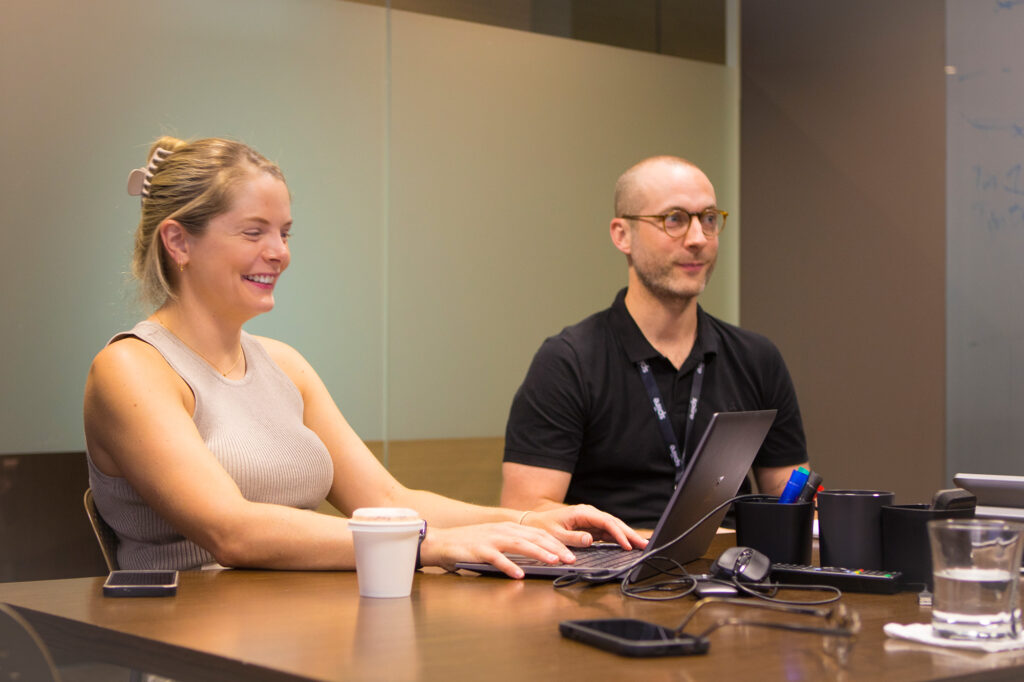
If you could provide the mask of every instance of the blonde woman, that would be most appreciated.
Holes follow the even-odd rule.
[[[99,510],[121,539],[117,558],[122,568],[198,568],[211,565],[289,569],[353,569],[353,542],[345,519],[312,511],[325,498],[346,514],[361,506],[413,507],[429,524],[421,550],[422,563],[451,569],[456,561],[489,561],[514,578],[523,573],[501,553],[516,552],[548,562],[573,562],[570,546],[587,546],[596,538],[613,540],[626,548],[644,546],[645,541],[618,519],[587,506],[532,512],[476,506],[401,485],[376,459],[342,416],[317,373],[295,349],[272,339],[253,336],[242,330],[244,323],[274,306],[274,288],[290,264],[289,239],[292,226],[289,191],[280,168],[244,144],[223,139],[181,140],[164,137],[151,147],[148,166],[132,173],[128,190],[141,195],[142,214],[136,235],[133,269],[143,296],[156,310],[131,330],[116,335],[94,360],[86,384],[84,414],[91,487]]]

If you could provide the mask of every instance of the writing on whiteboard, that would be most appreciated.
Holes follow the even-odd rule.
[[[1014,137],[1024,137],[1024,125],[1021,121],[1005,120],[995,120],[967,117],[966,122],[972,127],[977,130],[985,132],[1007,132]]]
[[[974,164],[971,168],[973,179],[975,199],[971,204],[971,212],[980,226],[992,231],[1024,228],[1024,168],[1020,162],[1005,168],[1001,167],[995,168],[981,164]]]

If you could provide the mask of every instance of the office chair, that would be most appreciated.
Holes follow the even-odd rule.
[[[89,520],[98,542],[102,554],[109,571],[119,570],[117,558],[118,539],[116,533],[106,522],[99,513],[94,501],[91,488],[87,488],[84,494],[83,501]],[[174,682],[168,679],[131,669],[129,678],[130,682]]]
[[[0,603],[0,680],[27,680],[45,682],[60,682],[61,678],[51,656],[42,640],[28,622],[10,606]]]
[[[83,501],[91,525],[99,544],[102,555],[109,571],[118,570],[117,552],[118,540],[116,533],[104,520],[97,510],[90,487],[84,493]]]

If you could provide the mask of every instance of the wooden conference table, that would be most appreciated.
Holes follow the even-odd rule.
[[[102,660],[181,680],[453,680],[486,678],[490,680],[582,679],[709,680],[934,680],[939,679],[1024,680],[1024,652],[986,654],[940,649],[886,638],[881,627],[888,622],[928,622],[930,615],[911,592],[892,595],[845,594],[841,602],[860,613],[863,628],[844,666],[823,648],[823,636],[744,626],[724,627],[710,635],[711,649],[706,655],[647,659],[624,658],[560,637],[557,626],[561,620],[626,616],[675,627],[696,601],[693,597],[655,604],[622,596],[616,584],[555,590],[547,580],[519,581],[430,571],[417,575],[409,599],[360,599],[354,572],[281,572],[239,571],[183,572],[176,598],[111,599],[101,596],[102,577],[0,584],[0,601],[10,603],[32,623],[60,661]],[[726,605],[705,606],[686,629],[693,633],[726,616],[809,622],[809,617],[774,613]],[[717,537],[707,555],[712,558],[732,542],[732,534]],[[702,570],[699,561],[690,570]]]

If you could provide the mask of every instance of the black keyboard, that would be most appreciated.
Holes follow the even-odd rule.
[[[616,546],[612,547],[601,546],[603,547],[570,548],[577,560],[572,565],[577,568],[596,569],[615,569],[625,567],[638,559],[643,554],[642,550],[624,550]],[[527,557],[516,555],[512,557],[516,563],[522,566],[533,566],[548,565],[541,561]]]

